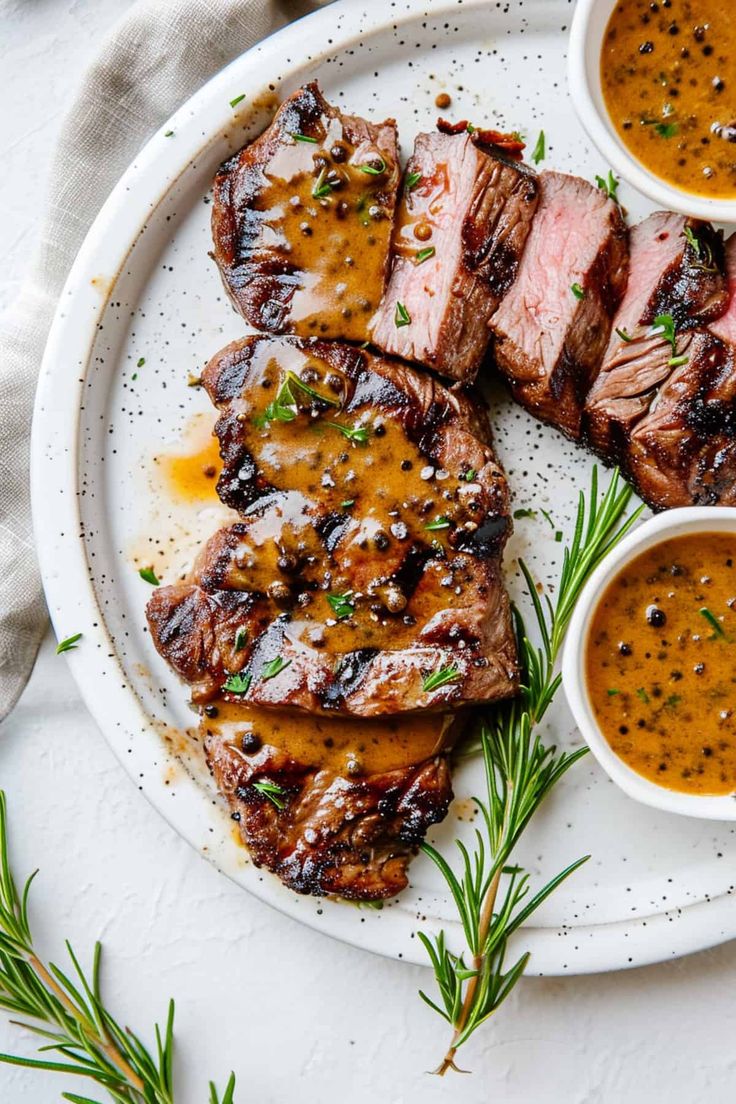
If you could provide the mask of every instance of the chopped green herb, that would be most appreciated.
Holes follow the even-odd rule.
[[[468,122],[466,127],[467,131],[467,133],[472,135],[475,132],[476,128],[472,123]]]
[[[327,596],[328,601],[337,619],[342,620],[352,616],[355,610],[354,602],[352,601],[353,591],[348,591],[343,593],[329,594]]]
[[[239,626],[236,631],[234,642],[234,647],[235,651],[241,651],[245,647],[248,634],[247,629],[243,626]]]
[[[422,263],[434,255],[436,251],[434,246],[428,246],[418,251],[415,255],[415,260],[418,265]]]
[[[577,282],[572,284],[570,289],[576,299],[581,300],[585,297],[585,292],[581,285]]]
[[[562,542],[563,536],[563,532],[558,530],[556,530],[554,536],[555,542],[560,543]]]
[[[615,332],[622,341],[626,343],[633,341],[633,337],[627,333],[624,329],[615,328]]]
[[[445,516],[438,516],[435,520],[425,525],[425,530],[433,531],[446,529],[450,527],[450,520]]]
[[[295,372],[288,370],[286,374],[286,381],[312,397],[330,406],[339,407],[341,404],[340,400],[324,394],[314,389],[303,381]]]
[[[540,130],[536,145],[531,155],[531,160],[537,165],[546,158],[546,142],[544,130]]]
[[[611,169],[609,170],[607,178],[603,178],[597,174],[595,178],[596,186],[606,194],[613,202],[618,203],[617,190],[619,186],[620,182],[614,175]]]
[[[290,135],[295,141],[305,143],[318,144],[318,140],[311,136],[297,132],[291,132]]]
[[[137,380],[138,376],[138,372],[134,372],[131,377],[132,382],[133,381]]]
[[[477,473],[474,468],[470,468],[462,477],[467,483],[473,482],[476,477]]]
[[[702,607],[699,611],[702,616],[706,619],[715,631],[716,635],[725,636],[725,631],[723,626],[716,616],[706,607]]]
[[[676,354],[676,334],[674,318],[671,314],[661,314],[655,317],[652,330],[650,331],[652,335],[661,335],[671,344],[673,355]]]
[[[270,801],[278,810],[282,810],[286,806],[282,796],[286,791],[281,786],[273,782],[266,780],[253,782],[253,788],[255,789]]]
[[[397,301],[395,315],[395,324],[397,328],[410,324],[411,318],[406,308],[402,303]]]
[[[457,681],[461,676],[461,672],[454,666],[443,668],[424,677],[422,685],[423,691],[429,693],[445,685]]]
[[[280,656],[277,657],[265,665],[261,674],[261,678],[264,682],[273,678],[290,665],[291,660],[285,660]]]
[[[351,901],[345,900],[345,903],[354,905],[360,909],[367,908],[380,911],[384,908],[384,900],[372,901]]]
[[[675,708],[680,702],[682,700],[680,695],[672,694],[665,701],[665,707],[670,708]]]
[[[241,94],[230,100],[230,104],[231,108],[235,107],[245,99],[245,94]]]
[[[174,135],[174,131],[173,130],[169,130],[164,133],[164,137],[170,137]]]
[[[238,695],[245,695],[251,685],[252,677],[250,673],[244,674],[237,673],[237,674],[229,676],[223,685],[223,689],[230,693]]]
[[[414,189],[422,178],[422,172],[412,172],[407,175],[405,183],[405,190],[408,192]]]
[[[81,639],[83,634],[79,632],[63,640],[57,644],[56,651],[57,655],[76,648],[77,642]]]
[[[676,368],[686,364],[689,362],[689,355],[680,355],[671,358],[668,362],[668,366],[672,368]]]
[[[540,512],[549,525],[551,529],[555,530],[555,524],[551,515],[548,511],[540,508]]]
[[[383,158],[377,158],[381,166],[368,163],[359,166],[360,171],[367,174],[376,176],[381,175],[386,172],[386,163]]]
[[[620,694],[620,690],[612,688],[609,688],[607,691],[608,696],[615,696]]]
[[[355,499],[350,499],[348,500],[343,500],[341,503],[341,508],[347,509],[355,505]]]
[[[514,511],[513,517],[516,521],[524,518],[536,518],[537,511],[531,508],[520,508]]]
[[[142,368],[145,364],[145,359],[144,357],[140,357],[137,362],[136,368]]]
[[[638,688],[636,691],[637,696],[646,704],[650,703],[650,698],[647,692],[644,688]]]
[[[349,427],[336,422],[329,422],[325,423],[341,432],[350,442],[361,444],[367,444],[369,437],[369,431],[367,427],[361,426]]]
[[[325,179],[326,175],[326,170],[323,168],[320,172],[316,180],[312,193],[313,198],[319,199],[328,196],[332,190],[332,185]]]
[[[155,573],[152,567],[148,567],[139,569],[139,576],[145,581],[154,586],[158,586],[160,582]]]
[[[666,123],[664,122],[657,122],[654,129],[657,134],[665,139],[669,139],[677,135],[679,131],[679,125],[675,122]]]

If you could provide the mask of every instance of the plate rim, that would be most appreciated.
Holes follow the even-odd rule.
[[[450,0],[426,5],[420,0],[406,0],[402,13],[388,12],[382,3],[357,16],[353,0],[338,0],[285,26],[228,63],[161,124],[128,166],[90,226],[59,298],[40,369],[31,434],[31,490],[35,545],[52,623],[59,634],[69,629],[71,615],[85,618],[87,645],[66,656],[84,702],[127,775],[137,783],[139,758],[134,772],[128,760],[126,728],[109,714],[118,703],[134,724],[138,753],[145,753],[151,766],[139,788],[172,828],[204,857],[263,902],[319,931],[365,950],[428,966],[419,941],[413,938],[416,922],[411,912],[399,905],[381,911],[363,910],[359,925],[348,904],[312,909],[269,875],[261,876],[251,863],[246,884],[235,846],[233,856],[207,853],[206,841],[214,823],[222,829],[222,812],[198,807],[196,818],[179,812],[189,805],[188,791],[195,792],[199,806],[209,806],[198,783],[187,774],[177,780],[177,791],[185,797],[174,803],[158,769],[170,753],[125,676],[89,574],[78,499],[81,406],[99,318],[103,316],[119,274],[147,219],[178,179],[234,119],[228,98],[247,88],[244,105],[262,95],[290,49],[301,60],[291,65],[288,76],[343,50],[355,39],[383,34],[386,28],[457,9]],[[710,947],[736,937],[736,908],[728,893],[671,911],[681,913],[664,942],[661,936],[673,917],[667,912],[592,925],[563,928],[537,926],[524,928],[523,944],[532,954],[530,973],[551,976],[591,973],[649,964]],[[63,572],[60,565],[56,530],[74,535],[63,549]],[[576,946],[568,964],[555,948],[572,940]],[[79,368],[73,387],[68,378],[71,347]],[[526,12],[546,8],[546,0],[525,0]],[[487,7],[486,0],[465,0],[464,11]],[[177,142],[164,146],[166,130],[175,130]],[[330,44],[305,57],[311,42],[324,43]],[[441,926],[459,932],[459,922],[450,919]],[[422,921],[429,931],[440,925]]]

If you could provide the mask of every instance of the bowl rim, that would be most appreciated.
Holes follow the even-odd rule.
[[[563,689],[577,725],[596,760],[612,781],[630,797],[648,806],[682,815],[715,820],[736,820],[736,785],[733,795],[695,795],[667,789],[637,773],[618,756],[609,745],[595,719],[587,690],[584,666],[586,646],[591,619],[604,590],[621,569],[646,550],[670,538],[694,532],[736,531],[736,508],[715,506],[703,507],[698,506],[672,509],[648,519],[633,529],[595,570],[582,591],[571,618],[563,654],[562,669]]]
[[[618,0],[577,0],[571,24],[568,53],[568,82],[569,92],[578,117],[589,137],[602,155],[622,179],[655,202],[680,213],[719,222],[732,223],[736,221],[736,199],[722,199],[705,197],[674,186],[650,171],[627,149],[608,118],[597,108],[589,76],[589,58],[591,50],[595,49],[596,68],[607,20],[603,23],[601,37],[592,42],[591,21],[604,5],[610,14]]]

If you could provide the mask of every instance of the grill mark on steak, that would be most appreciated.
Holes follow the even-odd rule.
[[[542,172],[539,177],[539,204],[521,261],[517,279],[491,320],[496,364],[508,380],[515,398],[539,419],[550,423],[575,440],[579,437],[582,411],[586,396],[599,367],[610,334],[611,320],[625,288],[628,264],[626,232],[620,210],[604,193],[580,178],[554,172]],[[577,298],[572,289],[579,284],[583,297]]]
[[[499,561],[510,526],[506,482],[485,439],[490,432],[471,402],[407,367],[363,351],[320,341],[258,336],[232,343],[207,366],[203,382],[222,413],[215,430],[223,442],[222,497],[241,511],[242,521],[212,537],[198,559],[191,583],[156,591],[148,608],[153,640],[202,701],[222,687],[229,674],[239,672],[250,680],[244,700],[257,705],[364,716],[443,708],[443,702],[485,702],[510,695],[516,688],[515,645]],[[180,635],[173,650],[162,630],[182,607],[193,612],[186,622],[196,660],[188,656]],[[236,626],[226,595],[232,591],[250,594],[250,604]],[[426,675],[452,667],[457,677],[434,691],[423,690]],[[347,442],[334,425],[363,427],[369,438],[364,445]],[[288,380],[291,398],[285,420],[276,419],[274,405]],[[235,654],[232,640],[238,627],[247,629],[247,643]],[[268,664],[279,658],[286,664],[275,678],[263,678]],[[257,469],[239,467],[245,454],[260,457]],[[203,665],[202,641],[220,641]]]
[[[724,273],[724,253],[721,235],[715,232],[710,224],[667,212],[657,212],[630,230],[631,272],[626,294],[619,309],[601,370],[587,399],[585,413],[585,436],[593,448],[607,459],[626,467],[629,444],[635,425],[647,413],[659,387],[673,374],[672,359],[688,355],[692,330],[723,313],[729,299]],[[676,349],[660,334],[650,333],[656,316],[672,314],[676,332]],[[686,229],[700,244],[700,252],[686,239]]]
[[[390,237],[399,178],[397,134],[393,119],[376,125],[342,113],[326,102],[315,81],[294,92],[281,106],[269,128],[261,136],[223,164],[215,179],[212,219],[214,257],[233,305],[252,326],[271,332],[339,337],[360,342],[368,339],[367,325],[379,302],[387,277]]]
[[[220,791],[227,801],[254,862],[274,872],[292,891],[315,895],[336,895],[351,900],[380,900],[394,896],[407,886],[407,865],[429,827],[443,819],[453,796],[447,755],[437,754],[420,762],[349,778],[332,767],[312,762],[307,754],[295,757],[267,743],[246,755],[236,734],[241,725],[226,725],[204,718],[202,725],[206,758]],[[252,784],[264,781],[278,786],[278,807]],[[436,718],[438,744],[453,742],[443,719]],[[391,741],[381,726],[379,739]]]
[[[513,282],[537,203],[537,178],[531,170],[484,146],[464,129],[464,133],[419,133],[406,170],[393,241],[391,277],[379,310],[371,323],[373,343],[387,353],[427,365],[443,375],[463,381],[473,381],[490,339],[486,323]],[[403,307],[410,321],[397,326],[397,314]],[[416,173],[422,174],[413,188],[405,184]],[[434,249],[434,254],[421,261],[421,250]]]
[[[673,370],[663,383],[645,415],[634,426],[627,455],[628,471],[643,498],[657,509],[689,505],[736,505],[736,238],[734,234],[726,245],[726,259],[729,281],[729,306],[725,313],[706,330],[695,331],[688,344],[686,362]]]

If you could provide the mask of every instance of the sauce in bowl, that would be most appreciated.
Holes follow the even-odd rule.
[[[635,771],[661,786],[686,793],[718,795],[736,791],[736,540],[731,532],[694,533],[666,540],[636,557],[607,586],[593,614],[586,644],[586,681],[590,703],[599,728],[614,752]]]
[[[601,86],[608,113],[626,147],[648,169],[678,188],[703,196],[728,199],[736,197],[736,4],[729,0],[622,0],[615,6],[605,32],[601,54]]]

